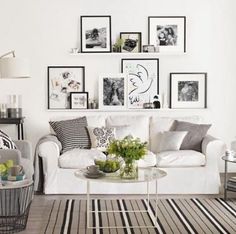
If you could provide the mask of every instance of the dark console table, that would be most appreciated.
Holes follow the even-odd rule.
[[[0,118],[0,124],[13,124],[17,125],[18,135],[18,140],[24,140],[24,129],[23,125],[25,117],[20,117],[18,118]]]

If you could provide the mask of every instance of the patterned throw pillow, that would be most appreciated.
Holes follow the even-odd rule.
[[[17,149],[16,145],[15,144],[12,140],[7,134],[0,130],[0,149]]]
[[[90,137],[92,148],[96,148],[100,150],[106,150],[110,142],[115,139],[115,128],[96,127],[87,127]]]
[[[86,126],[87,128],[87,121],[86,117],[80,117],[82,118],[70,119],[72,120],[54,121],[50,121],[49,123],[55,132],[59,141],[61,142],[62,146],[62,153],[64,153],[75,148],[88,149],[91,147],[90,139],[88,133]]]

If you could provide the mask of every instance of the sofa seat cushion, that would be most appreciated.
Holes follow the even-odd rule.
[[[64,153],[59,157],[59,166],[62,168],[74,168],[72,169],[81,168],[85,168],[90,165],[94,165],[94,159],[98,159],[105,160],[107,156],[100,151],[96,149],[81,149],[77,148],[72,150],[71,150]]]
[[[180,150],[178,151],[169,151],[161,152],[157,154],[157,166],[160,167],[194,167],[203,166],[206,164],[206,160],[205,155],[199,152],[191,150]]]
[[[156,155],[150,151],[148,151],[146,155],[142,159],[138,160],[138,166],[141,167],[150,167],[155,166],[157,161],[156,160]]]

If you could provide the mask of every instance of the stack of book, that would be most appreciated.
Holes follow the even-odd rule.
[[[3,180],[1,181],[21,181],[25,179],[25,174],[21,174],[21,175],[14,176],[8,175],[2,175],[1,179]]]
[[[228,180],[227,185],[227,189],[232,190],[236,190],[236,177],[232,177]]]

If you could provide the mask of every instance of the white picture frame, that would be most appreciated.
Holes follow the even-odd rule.
[[[143,109],[143,104],[153,102],[154,96],[159,94],[159,59],[149,59],[145,58],[145,59],[139,58],[141,59],[121,59],[121,69],[122,73],[126,74],[127,78],[127,109]]]
[[[100,75],[99,78],[99,109],[114,110],[123,110],[127,108],[127,102],[126,98],[127,92],[127,86],[126,77],[124,74],[118,73],[120,74],[108,74]]]

